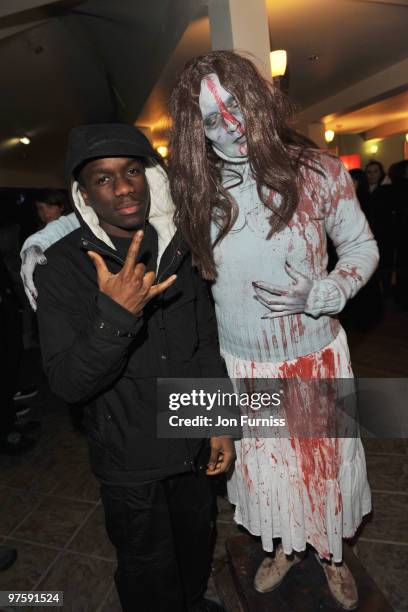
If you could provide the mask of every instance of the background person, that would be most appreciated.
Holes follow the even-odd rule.
[[[34,199],[34,203],[37,215],[43,227],[49,223],[58,219],[67,212],[68,207],[66,193],[62,190],[50,189],[48,190],[42,190],[35,193]]]
[[[378,271],[382,287],[383,297],[386,298],[391,295],[391,290],[392,276],[395,265],[395,236],[396,232],[395,221],[395,191],[392,185],[383,183],[386,176],[383,166],[379,161],[373,160],[366,165],[365,170],[368,183],[368,196],[366,202],[366,215],[378,245],[380,256]]]
[[[394,190],[395,204],[395,230],[394,234],[395,254],[395,263],[396,277],[395,296],[397,303],[405,309],[408,309],[408,250],[407,246],[408,226],[408,160],[402,160],[390,166],[389,175]]]

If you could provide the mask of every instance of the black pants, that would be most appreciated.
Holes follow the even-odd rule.
[[[108,536],[116,549],[118,562],[115,580],[123,612],[184,612],[194,609],[194,605],[202,596],[206,588],[210,567],[214,528],[214,498],[211,480],[189,472],[159,481],[144,483],[130,488],[102,485],[101,490]]]
[[[0,355],[2,366],[0,381],[0,442],[4,441],[12,429],[16,418],[15,407],[13,401],[13,395],[17,391],[20,363],[23,350],[21,320],[19,309],[19,303],[7,294],[3,294],[0,306]]]

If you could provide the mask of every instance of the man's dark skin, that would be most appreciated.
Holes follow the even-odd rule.
[[[88,162],[81,171],[79,179],[81,192],[85,203],[93,208],[98,217],[100,226],[110,235],[121,237],[133,238],[128,251],[124,266],[119,273],[113,274],[109,271],[102,257],[93,251],[87,252],[96,267],[99,290],[108,296],[134,315],[139,315],[150,300],[163,292],[174,283],[177,277],[173,275],[161,283],[154,284],[156,275],[153,271],[147,272],[144,264],[136,263],[144,233],[143,229],[149,204],[149,192],[144,165],[137,158],[113,157],[99,159]],[[235,456],[234,446],[231,439],[223,437],[213,437],[211,441],[211,453],[208,465],[207,475],[215,476],[228,470]]]

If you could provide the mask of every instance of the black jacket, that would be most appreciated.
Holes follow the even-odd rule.
[[[159,281],[177,272],[177,280],[165,293],[150,302],[140,317],[136,317],[98,290],[96,272],[93,263],[86,253],[86,249],[100,252],[111,272],[117,272],[123,266],[118,253],[101,241],[85,226],[69,234],[46,251],[48,265],[37,267],[35,280],[38,290],[38,314],[43,360],[52,391],[69,403],[82,402],[86,404],[85,424],[88,435],[92,468],[98,478],[112,484],[128,484],[161,478],[193,469],[193,460],[202,441],[195,439],[156,439],[156,377],[224,377],[226,372],[219,354],[215,317],[207,286],[192,266],[190,255],[176,233],[161,258],[158,273]]]

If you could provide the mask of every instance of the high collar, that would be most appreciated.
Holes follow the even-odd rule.
[[[225,161],[231,164],[241,164],[239,165],[246,164],[248,161],[248,156],[242,157],[232,157],[227,155],[221,151],[213,145],[212,146],[212,147],[217,156],[224,160]]]

